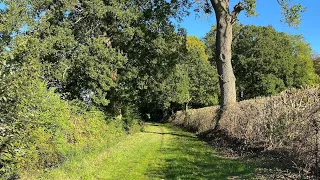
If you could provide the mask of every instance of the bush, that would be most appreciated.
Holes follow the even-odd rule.
[[[16,98],[12,100],[11,106],[0,104],[4,108],[14,110],[14,115],[9,113],[3,109],[0,112],[0,117],[10,118],[10,121],[1,121],[0,145],[0,177],[7,179],[16,178],[20,176],[27,178],[27,179],[43,170],[56,167],[65,161],[75,156],[97,150],[110,145],[126,134],[124,127],[134,133],[133,129],[137,129],[138,124],[136,119],[107,118],[104,113],[93,108],[88,108],[83,102],[79,101],[68,102],[61,99],[59,94],[55,94],[52,90],[47,90],[45,83],[38,80],[34,80],[23,86],[16,86],[20,93],[15,94]]]
[[[211,106],[213,107],[209,107],[197,109],[192,109],[185,111],[178,111],[170,121],[174,124],[181,127],[191,131],[199,133],[204,132],[211,129],[215,126],[217,119],[218,121],[218,116],[219,106]]]
[[[261,147],[266,151],[277,150],[287,152],[297,166],[306,172],[310,172],[317,169],[316,161],[319,160],[318,154],[319,150],[317,139],[320,137],[318,132],[320,120],[320,87],[302,90],[289,90],[282,93],[278,96],[265,98],[259,98],[240,102],[226,110],[221,117],[219,124],[219,130],[226,132],[226,135],[234,139],[240,140],[248,147]],[[192,128],[198,132],[210,131],[214,127],[215,123],[214,119],[218,118],[219,114],[216,107],[212,107],[194,110],[186,112],[177,112],[176,116],[173,120],[173,123]],[[207,133],[206,136],[211,137],[213,133]],[[212,113],[208,113],[209,108]],[[211,125],[210,128],[206,126]]]
[[[122,114],[117,118],[120,118],[122,121],[122,126],[124,130],[125,131],[129,134],[132,134],[137,132],[140,131],[141,119],[139,114],[137,112],[139,111],[133,106],[127,105],[122,108]]]

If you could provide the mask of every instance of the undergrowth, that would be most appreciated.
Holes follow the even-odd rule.
[[[62,100],[59,94],[54,93],[54,89],[48,90],[44,82],[31,80],[29,84],[20,83],[21,86],[15,86],[17,91],[12,100],[8,99],[6,104],[0,103],[1,108],[0,115],[0,145],[0,177],[4,179],[14,179],[18,178],[31,179],[35,176],[40,173],[57,167],[69,160],[100,149],[113,143],[123,136],[129,133],[133,133],[139,130],[138,116],[132,117],[127,117],[135,112],[117,118],[107,117],[105,113],[92,107],[88,106],[83,102],[74,100],[70,102]],[[4,111],[10,109],[11,113]]]

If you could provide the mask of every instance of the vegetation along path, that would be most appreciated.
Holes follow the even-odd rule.
[[[252,176],[254,169],[253,167],[239,160],[226,158],[222,157],[204,142],[198,140],[194,134],[185,132],[168,124],[147,124],[144,131],[128,137],[111,148],[97,155],[84,158],[79,162],[65,165],[42,176],[43,179],[135,179],[139,180],[148,179],[246,179]]]

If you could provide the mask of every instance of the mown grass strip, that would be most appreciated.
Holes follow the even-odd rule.
[[[167,124],[148,124],[143,132],[129,136],[114,146],[102,152],[88,155],[88,156],[76,161],[71,161],[60,167],[42,175],[39,179],[122,179],[138,180],[151,179],[227,179],[232,178],[249,179],[252,175],[254,171],[254,167],[238,160],[220,157],[218,153],[205,143],[197,139],[194,135],[172,127]]]

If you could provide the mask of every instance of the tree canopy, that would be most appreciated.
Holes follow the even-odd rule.
[[[277,32],[272,26],[262,27],[250,25],[235,25],[234,28],[232,48],[233,53],[232,58],[232,62],[234,69],[235,76],[237,77],[236,83],[238,91],[238,99],[247,99],[259,96],[265,96],[277,94],[287,88],[296,87],[294,88],[299,88],[303,86],[314,84],[318,82],[318,77],[315,73],[312,61],[312,52],[309,44],[304,41],[303,37],[299,36],[294,36],[281,32]],[[216,55],[212,52],[215,48],[215,38],[214,38],[216,30],[214,25],[211,30],[206,36],[206,43],[211,59]]]
[[[215,69],[208,60],[208,57],[205,51],[205,45],[201,40],[194,36],[188,36],[186,39],[186,45],[187,51],[183,61],[178,63],[175,68],[171,75],[165,80],[164,85],[166,87],[166,91],[163,93],[168,97],[167,101],[174,104],[172,104],[174,109],[178,104],[180,107],[186,106],[190,106],[194,108],[204,107],[206,106],[218,104],[218,96],[219,92],[217,74]]]

